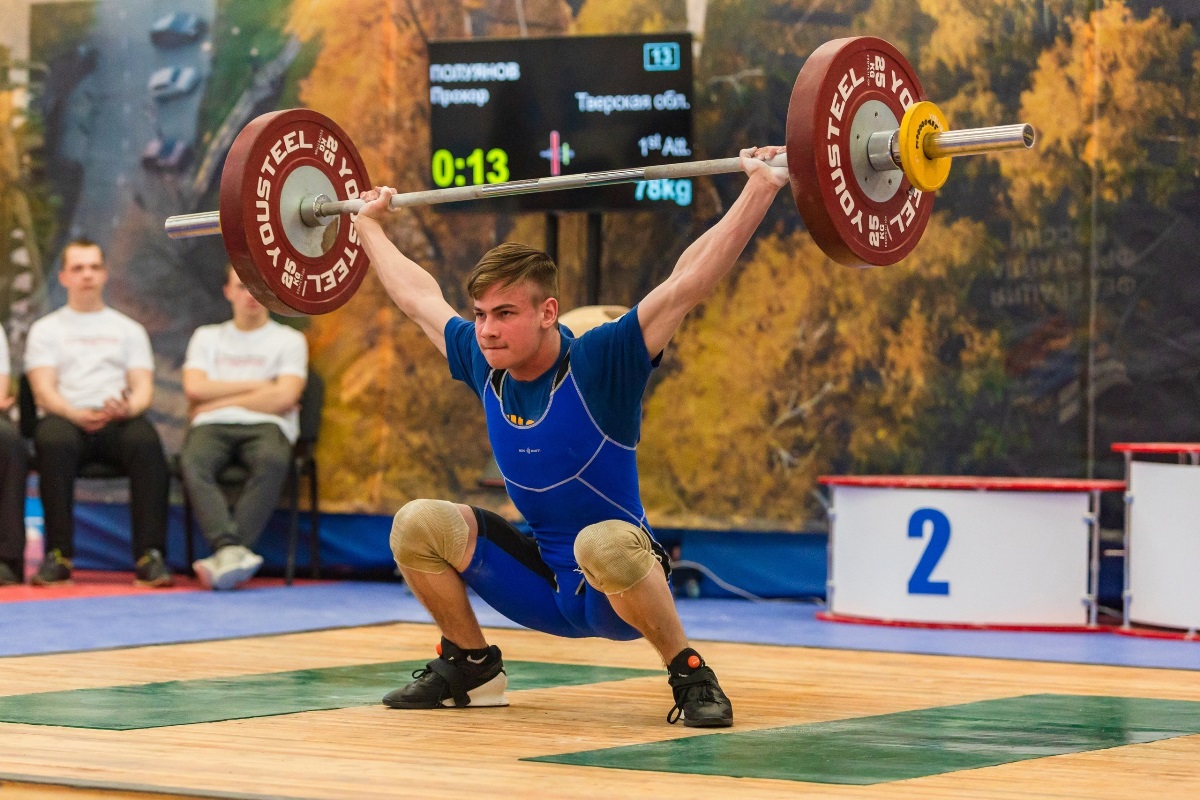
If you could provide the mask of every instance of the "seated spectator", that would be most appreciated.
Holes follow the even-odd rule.
[[[4,331],[0,328],[0,586],[22,583],[24,579],[25,526],[24,515],[28,454],[26,444],[8,415],[15,399],[11,391],[10,362],[8,343]]]
[[[40,493],[44,509],[46,558],[31,582],[42,587],[71,582],[74,541],[74,486],[79,465],[99,461],[112,464],[129,476],[132,546],[137,585],[156,587],[171,585],[173,579],[163,559],[167,521],[169,477],[161,440],[145,414],[152,401],[154,366],[149,337],[142,325],[104,304],[103,292],[108,276],[101,247],[90,241],[77,238],[63,250],[59,281],[67,290],[67,305],[38,320],[31,328],[26,346],[25,367],[41,415],[35,430],[35,463],[40,476]]]
[[[234,270],[228,268],[224,292],[234,312],[232,321],[198,328],[189,342],[183,372],[183,387],[190,405],[191,425],[181,452],[181,470],[198,522],[214,553],[192,564],[203,585],[215,590],[233,589],[251,579],[264,560],[252,550],[276,505],[290,465],[293,445],[298,435],[298,403],[307,379],[307,342],[301,333],[270,319],[268,310],[252,296]],[[216,477],[230,463],[241,463],[251,474],[231,509]]]

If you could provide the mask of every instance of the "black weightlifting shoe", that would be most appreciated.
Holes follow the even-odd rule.
[[[729,727],[733,725],[732,704],[719,685],[716,675],[704,662],[697,652],[688,648],[674,658],[669,668],[669,681],[676,703],[667,716],[667,722],[672,725],[681,720],[688,727]]]
[[[17,571],[4,562],[0,562],[0,586],[17,585],[23,583],[22,578],[18,576]]]
[[[507,678],[499,649],[494,645],[489,646],[483,655],[471,655],[474,651],[465,651],[444,637],[438,648],[439,658],[428,663],[425,668],[412,672],[414,680],[406,686],[388,693],[381,702],[392,708],[415,709],[482,707],[508,706],[506,695]]]
[[[47,586],[64,585],[72,583],[72,561],[64,557],[60,550],[55,549],[47,553],[41,565],[31,580],[32,585],[39,586]]]
[[[165,563],[161,553],[156,549],[151,549],[146,551],[136,564],[134,585],[153,588],[172,586],[173,578]]]

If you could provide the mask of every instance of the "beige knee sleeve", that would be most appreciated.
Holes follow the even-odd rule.
[[[454,503],[440,500],[419,499],[408,502],[395,516],[390,536],[390,546],[395,560],[398,566],[420,572],[439,574],[459,563],[465,554],[469,536],[469,526]]]
[[[596,589],[607,594],[618,594],[631,588],[649,575],[659,564],[653,553],[649,536],[640,528],[628,522],[616,520],[609,520],[585,527],[578,535],[574,544],[574,555],[588,583]]]

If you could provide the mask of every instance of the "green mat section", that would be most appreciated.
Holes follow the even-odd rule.
[[[252,675],[220,679],[180,681],[0,697],[0,721],[5,722],[113,730],[131,730],[379,704],[384,694],[408,682],[413,671],[424,667],[427,661],[405,661]],[[662,670],[645,670],[506,660],[509,691],[572,686],[650,676],[663,676]]]
[[[1050,756],[1091,751],[1200,733],[1200,702],[1111,697],[1040,694],[831,722],[745,732],[700,735],[678,740],[523,759],[531,761],[649,771],[860,785],[883,783]]]

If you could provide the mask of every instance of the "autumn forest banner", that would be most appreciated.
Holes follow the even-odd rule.
[[[197,326],[229,318],[220,289],[225,260],[218,238],[172,242],[161,231],[165,216],[215,208],[219,168],[232,135],[255,115],[275,108],[310,107],[336,120],[357,145],[372,176],[408,192],[430,187],[428,42],[437,39],[690,32],[696,44],[692,92],[694,159],[720,158],[754,144],[782,143],[790,91],[807,56],[829,39],[858,35],[882,36],[903,52],[954,128],[1028,121],[1040,134],[1034,152],[956,160],[920,246],[898,266],[858,271],[834,264],[816,248],[784,191],[729,279],[686,322],[649,387],[640,457],[645,504],[655,525],[802,530],[823,524],[816,479],[828,472],[1116,477],[1122,466],[1108,448],[1115,441],[1197,440],[1200,429],[1200,55],[1195,4],[1184,0],[449,0],[183,0],[178,7],[207,23],[199,35],[166,49],[146,35],[162,8],[150,0],[32,3],[27,60],[0,53],[14,68],[0,90],[0,307],[15,356],[33,319],[65,302],[56,282],[56,252],[68,236],[87,235],[105,245],[111,271],[108,302],[147,325],[158,362],[154,417],[170,450],[178,449],[187,420],[179,373],[187,340]],[[355,299],[336,313],[297,321],[329,389],[319,454],[323,509],[389,514],[414,496],[444,497],[510,510],[503,493],[480,485],[491,460],[478,400],[448,376],[444,361],[369,275]],[[687,208],[604,214],[601,303],[631,305],[669,273],[678,255],[734,201],[742,177],[699,179]],[[395,213],[390,232],[397,245],[440,279],[453,306],[468,311],[462,280],[481,253],[504,240],[545,246],[544,214],[499,215],[422,208]],[[558,226],[564,310],[585,303],[586,217],[564,212]],[[195,87],[166,102],[147,93],[147,77],[166,65],[194,70]]]

